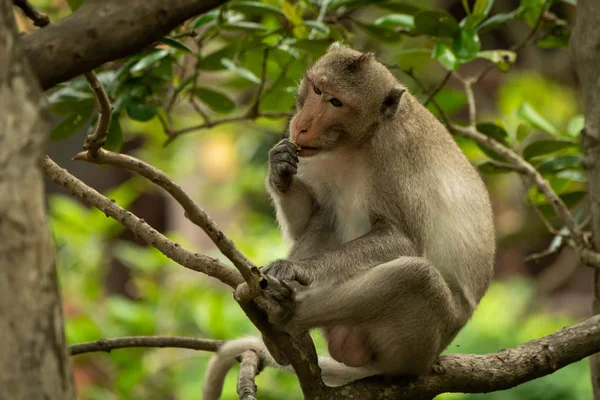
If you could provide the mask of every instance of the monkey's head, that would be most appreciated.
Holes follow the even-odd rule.
[[[387,68],[376,60],[373,53],[363,53],[334,44],[306,73],[299,87],[297,97],[297,112],[290,124],[290,138],[301,147],[300,156],[306,157],[342,146],[360,146],[366,141],[384,124],[392,123],[397,112],[401,97],[405,90]]]

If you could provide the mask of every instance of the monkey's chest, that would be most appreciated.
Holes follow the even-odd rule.
[[[333,229],[333,233],[342,244],[362,236],[371,230],[371,225],[369,207],[367,201],[368,197],[366,193],[367,189],[363,183],[359,181],[347,186],[329,185],[323,188],[317,196],[317,201],[330,217],[330,222]]]

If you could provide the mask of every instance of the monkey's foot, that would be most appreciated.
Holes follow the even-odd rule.
[[[276,326],[285,330],[287,324],[292,318],[295,312],[296,305],[295,300],[295,292],[291,285],[285,281],[266,275],[267,284],[263,291],[263,295],[260,304],[266,313],[268,318],[269,322]]]

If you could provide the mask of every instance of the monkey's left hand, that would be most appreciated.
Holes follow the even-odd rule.
[[[272,262],[272,263],[262,269],[262,272],[275,278],[284,281],[297,282],[301,285],[305,286],[309,285],[312,281],[311,277],[306,272],[304,268],[299,263],[283,259]]]
[[[292,318],[295,310],[295,296],[296,292],[301,286],[310,284],[310,280],[306,273],[298,265],[291,261],[287,260],[277,260],[262,269],[263,273],[268,276],[268,286],[265,293],[273,302],[271,307],[267,306],[265,309],[270,322],[285,329]]]

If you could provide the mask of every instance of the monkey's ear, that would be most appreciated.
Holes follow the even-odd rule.
[[[390,118],[394,116],[397,112],[402,95],[406,92],[406,88],[394,87],[390,91],[386,96],[382,103],[381,108],[382,115],[386,118]]]

